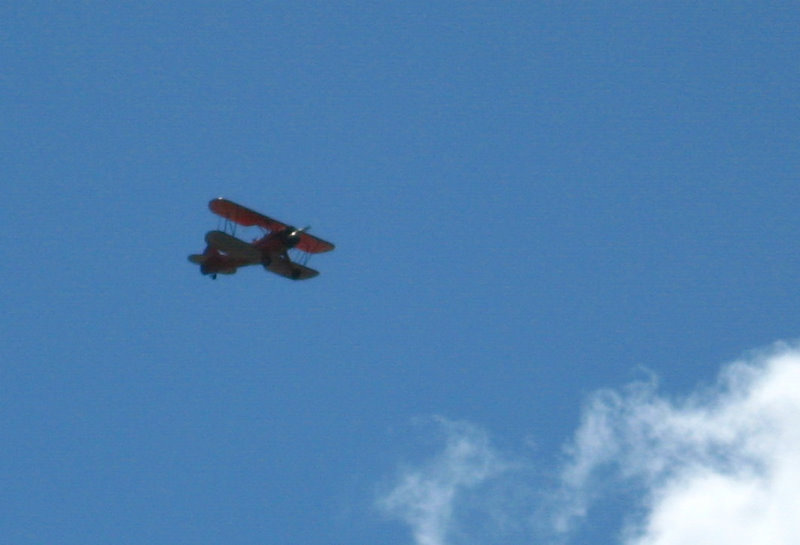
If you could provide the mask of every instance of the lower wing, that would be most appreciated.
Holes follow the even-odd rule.
[[[211,247],[223,252],[229,257],[252,263],[260,263],[262,260],[262,252],[250,244],[242,240],[221,231],[211,231],[206,234],[205,239],[206,243]]]
[[[265,267],[269,271],[289,279],[298,280],[310,279],[318,275],[319,272],[303,265],[282,259],[274,259],[270,264]]]

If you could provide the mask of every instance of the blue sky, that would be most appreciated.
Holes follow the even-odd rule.
[[[634,416],[661,406],[669,423],[699,409],[696,396],[710,388],[723,400],[737,399],[730,384],[771,382],[787,359],[796,367],[798,252],[799,9],[789,3],[716,2],[702,4],[509,2],[185,3],[43,3],[0,6],[2,229],[5,316],[0,347],[0,532],[13,545],[41,543],[373,543],[441,545],[456,543],[633,543],[637,520],[662,521],[655,500],[681,471],[659,473],[623,456],[643,426]],[[206,202],[222,195],[335,242],[337,250],[310,260],[321,276],[296,284],[252,268],[212,282],[186,261],[217,223]],[[592,488],[588,467],[626,483],[621,494]],[[655,460],[679,442],[670,434],[643,451]],[[618,451],[592,451],[591,430],[601,430]],[[731,415],[750,410],[731,401]],[[589,509],[587,497],[606,499]]]

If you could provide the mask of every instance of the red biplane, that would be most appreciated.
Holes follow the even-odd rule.
[[[234,274],[239,267],[250,265],[262,265],[266,270],[294,280],[308,279],[317,276],[319,272],[306,266],[310,254],[326,252],[334,249],[334,245],[307,233],[309,227],[299,229],[268,217],[224,198],[210,200],[209,207],[211,211],[224,218],[225,224],[222,230],[209,231],[205,237],[207,246],[203,253],[190,255],[188,260],[199,265],[201,273],[216,278],[216,274]],[[247,227],[256,226],[263,230],[263,235],[250,243],[235,237],[236,224]],[[289,254],[290,250],[302,256],[293,261]]]

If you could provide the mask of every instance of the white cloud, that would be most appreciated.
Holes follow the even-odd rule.
[[[607,542],[628,545],[705,545],[800,544],[800,348],[781,345],[724,367],[716,384],[676,400],[658,393],[655,380],[632,384],[622,389],[597,391],[587,402],[579,428],[565,449],[566,459],[559,474],[558,490],[537,496],[519,492],[544,486],[517,470],[490,443],[485,432],[470,424],[439,420],[447,435],[443,450],[424,465],[403,471],[394,486],[379,502],[385,512],[410,526],[416,545],[446,545],[456,543],[509,543],[497,533],[488,534],[469,524],[470,515],[480,511],[489,520],[500,520],[499,514],[518,519],[518,528],[525,528],[525,543],[549,543],[530,521],[533,513],[547,513],[547,522],[560,544],[579,538],[579,529],[609,522],[599,520],[597,506],[613,504],[631,515],[608,532]],[[516,481],[514,488],[495,485]]]
[[[456,522],[458,511],[469,510],[470,506],[465,505],[471,493],[479,490],[488,481],[498,476],[510,467],[490,444],[487,434],[479,428],[464,422],[456,422],[436,417],[436,422],[445,435],[444,449],[432,459],[419,467],[406,469],[402,471],[391,491],[378,501],[378,505],[387,516],[403,521],[410,527],[417,545],[445,545],[453,534],[458,532],[461,525]]]
[[[654,383],[632,385],[622,392],[604,391],[595,394],[584,413],[583,421],[568,451],[570,459],[562,474],[564,505],[554,523],[558,531],[567,532],[587,513],[591,505],[609,492],[609,484],[626,483],[641,491],[636,520],[629,520],[620,540],[627,545],[677,545],[693,543],[736,545],[763,543],[790,545],[800,543],[800,401],[800,352],[784,346],[725,367],[717,385],[678,401],[670,401],[658,395]]]

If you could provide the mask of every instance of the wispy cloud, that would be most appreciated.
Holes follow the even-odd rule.
[[[444,446],[442,451],[430,460],[418,467],[407,468],[401,471],[392,489],[378,500],[379,507],[388,516],[405,522],[410,528],[416,545],[445,545],[453,534],[460,531],[457,511],[469,510],[468,503],[472,493],[479,490],[511,467],[491,445],[487,433],[481,429],[465,422],[457,422],[438,417],[434,419],[438,429],[444,434]]]
[[[556,542],[567,543],[580,537],[579,529],[597,522],[593,518],[598,504],[624,501],[629,518],[609,530],[608,541],[628,545],[682,545],[688,543],[747,545],[755,543],[794,545],[800,542],[800,399],[800,348],[780,345],[724,367],[717,382],[676,400],[659,394],[656,380],[631,384],[619,390],[600,390],[588,399],[579,427],[565,448],[557,486],[549,492],[535,496],[518,492],[543,486],[529,473],[522,472],[491,444],[486,433],[474,425],[439,419],[446,438],[441,452],[423,464],[402,471],[391,490],[378,501],[385,512],[409,525],[416,545],[446,545],[469,542],[509,542],[475,535],[478,530],[469,517],[480,511],[490,520],[517,518],[527,543]],[[531,521],[534,513],[545,513],[550,532],[537,532]],[[615,491],[621,487],[629,492],[623,501]],[[514,489],[497,484],[518,481]]]

